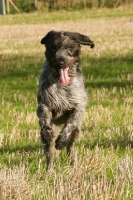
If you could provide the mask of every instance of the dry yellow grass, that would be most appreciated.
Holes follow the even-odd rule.
[[[133,18],[127,18],[123,17],[118,19],[89,19],[81,21],[77,21],[61,22],[46,24],[18,25],[2,25],[0,28],[0,39],[2,46],[1,53],[6,54],[13,54],[13,53],[17,54],[22,53],[26,54],[40,53],[41,55],[44,50],[43,46],[40,45],[40,40],[48,31],[53,30],[75,31],[83,34],[88,35],[93,39],[96,44],[96,47],[94,51],[97,57],[98,57],[109,49],[112,51],[116,51],[117,54],[121,54],[122,52],[126,54],[128,49],[132,49],[133,45],[132,35],[133,33]],[[126,40],[126,43],[121,41]]]
[[[21,166],[22,167],[18,167],[13,169],[2,168],[4,169],[0,170],[0,199],[2,200],[9,199],[13,200],[14,199],[21,199],[26,200],[31,199],[32,194],[31,193],[30,184],[28,183],[28,179],[27,181],[25,180],[26,178],[25,168]]]

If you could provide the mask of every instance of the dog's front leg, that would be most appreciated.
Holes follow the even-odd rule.
[[[41,130],[40,132],[42,144],[43,144],[44,151],[46,158],[47,165],[46,170],[48,170],[52,168],[53,166],[54,153],[55,147],[55,143],[54,130],[53,132],[51,120],[52,118],[52,114],[48,107],[43,104],[40,104],[38,105],[37,114],[39,118],[39,122]]]
[[[66,146],[68,155],[71,153],[71,149],[75,140],[77,139],[80,133],[81,129],[82,118],[83,116],[84,111],[80,109],[76,108],[77,109],[74,109],[70,111],[69,112],[69,116],[67,122],[64,127],[63,129],[56,140],[56,146],[55,144],[56,149],[60,150],[61,149],[65,146]]]

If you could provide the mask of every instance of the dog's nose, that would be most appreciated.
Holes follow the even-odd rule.
[[[64,64],[64,61],[60,61],[59,64],[61,66],[65,65]]]
[[[55,64],[57,67],[63,68],[64,64],[64,61],[60,60],[62,61],[56,61]]]

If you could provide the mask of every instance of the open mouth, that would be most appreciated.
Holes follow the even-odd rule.
[[[69,74],[68,71],[69,73],[69,68],[68,67],[64,69],[60,69],[59,74],[60,72],[60,85],[63,86],[67,86],[69,84],[70,80]]]

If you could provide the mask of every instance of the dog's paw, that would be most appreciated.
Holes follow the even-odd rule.
[[[62,148],[66,146],[66,137],[63,135],[59,135],[55,142],[55,147],[57,150],[61,150]]]

